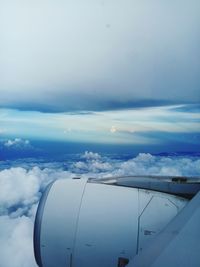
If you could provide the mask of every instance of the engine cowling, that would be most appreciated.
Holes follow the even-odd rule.
[[[64,179],[58,180],[48,186],[41,199],[39,204],[35,221],[34,234],[34,247],[36,262],[41,267],[115,267],[122,267],[127,265],[129,261],[145,247],[177,214],[185,205],[189,200],[169,194],[155,191],[131,187],[117,186],[113,184],[97,183],[93,181],[85,179]]]

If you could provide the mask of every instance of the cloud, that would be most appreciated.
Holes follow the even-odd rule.
[[[14,138],[16,139],[11,140],[13,139],[10,139],[4,142],[4,146],[7,148],[22,149],[24,149],[31,148],[30,141],[28,140],[24,140],[20,138]]]
[[[114,126],[113,125],[110,129],[110,132],[113,133],[117,132],[117,128]]]
[[[101,157],[98,153],[90,152],[86,151],[82,156],[83,159],[90,160],[100,160],[101,158]]]
[[[129,109],[85,113],[46,113],[27,111],[11,110],[3,109],[0,118],[0,124],[7,129],[8,136],[16,136],[22,139],[12,139],[6,143],[7,147],[21,146],[28,147],[26,139],[35,140],[35,139],[44,140],[49,140],[69,142],[111,144],[128,145],[126,144],[144,145],[161,144],[165,145],[167,138],[178,143],[180,135],[186,145],[193,138],[187,137],[187,134],[198,134],[200,130],[199,124],[200,120],[200,114],[197,112],[191,112],[194,108],[197,109],[198,105],[173,105],[171,106],[165,106],[133,109]],[[198,138],[193,141],[198,145]]]
[[[196,176],[200,175],[200,160],[197,158],[187,157],[170,157],[154,156],[150,154],[146,153],[140,153],[138,156],[129,160],[115,160],[105,157],[95,159],[91,159],[86,161],[79,161],[72,164],[71,169],[74,172],[78,174],[83,174],[89,177],[97,177],[120,176],[143,175],[164,175],[187,176]]]
[[[42,170],[37,167],[27,170],[21,167],[16,168],[11,168],[0,171],[0,260],[0,267],[36,267],[36,265],[33,254],[33,225],[37,204],[41,196],[41,192],[43,191],[47,184],[56,179],[70,178],[73,175],[64,171],[60,171],[56,169],[46,169]]]
[[[194,104],[192,105],[183,105],[176,107],[174,107],[174,109],[175,111],[184,112],[196,113],[200,113],[200,105],[198,104]]]
[[[83,162],[79,161],[73,164],[72,171],[73,169],[74,173],[81,174],[85,173],[87,175],[89,173],[94,176],[95,173],[107,172],[110,171],[112,172],[112,165],[108,162],[104,162],[97,160],[93,160],[88,162]]]
[[[0,127],[0,135],[5,133],[7,131],[5,129],[1,129]]]
[[[0,263],[0,267],[37,267],[33,255],[33,246],[32,242],[33,236],[33,223],[38,202],[45,187],[52,181],[58,179],[65,179],[75,177],[92,177],[96,178],[127,175],[169,175],[200,176],[200,161],[199,157],[193,156],[154,156],[150,154],[139,153],[136,157],[127,160],[122,156],[116,158],[98,154],[87,150],[84,154],[75,156],[73,162],[70,160],[63,162],[59,162],[55,163],[46,161],[43,165],[35,163],[33,168],[29,161],[21,161],[21,166],[2,170],[0,172]],[[16,164],[13,161],[13,166]]]
[[[22,167],[18,167],[7,169],[0,171],[0,208],[1,214],[5,214],[15,212],[19,209],[24,208],[26,210],[36,203],[37,203],[45,186],[52,181],[56,179],[61,179],[67,177],[72,177],[72,174],[67,172],[56,169],[51,169],[45,168],[47,169],[42,170],[36,166],[28,170]],[[50,166],[54,166],[53,164]]]
[[[32,235],[33,229],[33,220],[25,216],[20,217],[12,219],[8,216],[0,216],[0,267],[35,267],[37,266],[34,260]]]
[[[200,48],[199,28],[200,20],[198,11],[200,7],[200,3],[196,0],[186,1],[161,1],[155,0],[143,3],[139,0],[116,1],[112,0],[103,2],[98,0],[81,2],[82,1],[47,1],[31,0],[27,2],[22,0],[15,0],[11,5],[9,1],[1,1],[0,16],[0,33],[1,39],[0,48],[2,52],[0,64],[0,85],[1,91],[0,106],[33,110],[60,111],[73,110],[94,110],[111,109],[123,107],[146,106],[172,102],[180,103],[191,102],[199,103],[199,60]]]

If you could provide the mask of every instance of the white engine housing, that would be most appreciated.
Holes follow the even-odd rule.
[[[169,194],[150,190],[99,183],[91,182],[86,179],[64,179],[56,181],[49,186],[44,193],[39,205],[35,222],[34,237],[34,242],[35,256],[37,264],[41,267],[122,267],[127,265],[130,260],[148,244],[177,214],[185,205],[189,200]]]

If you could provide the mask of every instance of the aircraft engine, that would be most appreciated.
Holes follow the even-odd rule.
[[[91,179],[63,179],[56,181],[48,186],[41,199],[39,204],[35,221],[34,234],[34,251],[37,264],[42,267],[124,267],[166,226],[189,201],[185,198],[171,194],[160,192],[139,187],[134,187],[127,183],[116,184],[114,179],[103,180]]]

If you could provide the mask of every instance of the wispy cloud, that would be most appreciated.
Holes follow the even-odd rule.
[[[118,110],[114,111],[94,112],[86,114],[74,113],[51,113],[29,112],[13,110],[5,110],[0,113],[0,124],[7,129],[7,136],[17,136],[20,138],[7,140],[6,147],[21,145],[28,146],[30,145],[26,139],[56,140],[70,142],[104,143],[105,144],[156,144],[164,142],[163,136],[172,138],[173,142],[173,135],[176,141],[176,135],[185,136],[185,142],[189,141],[188,135],[199,135],[200,131],[200,113],[189,111],[190,106],[192,110],[192,105],[181,105],[177,106],[167,106],[147,108]],[[194,140],[198,145],[198,140]]]
[[[7,131],[4,129],[0,128],[0,135],[5,133]]]

